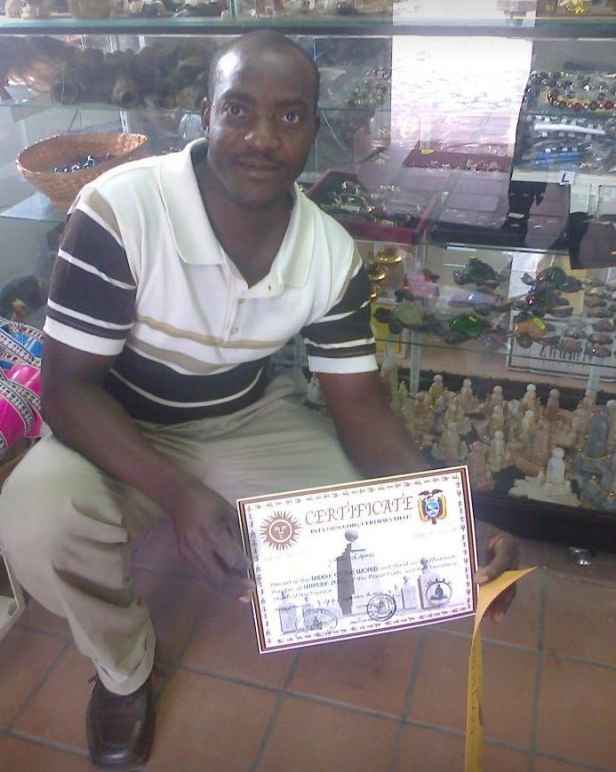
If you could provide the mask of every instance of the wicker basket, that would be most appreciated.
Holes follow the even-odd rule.
[[[23,150],[17,158],[17,166],[27,181],[44,194],[60,209],[67,209],[83,186],[111,168],[144,155],[148,139],[146,135],[126,133],[101,133],[93,133],[58,135],[36,143]],[[77,160],[88,156],[103,157],[108,154],[111,156],[107,161],[102,161],[95,166],[68,173],[53,171],[54,167],[63,167]]]

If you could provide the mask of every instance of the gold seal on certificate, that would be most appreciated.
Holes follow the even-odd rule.
[[[474,615],[477,595],[472,575],[477,566],[473,514],[466,466],[446,469],[238,500],[238,508],[244,546],[251,559],[256,588],[252,601],[260,652],[265,653],[386,632]]]

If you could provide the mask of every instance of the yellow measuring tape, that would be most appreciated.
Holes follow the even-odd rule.
[[[480,624],[488,607],[497,596],[524,576],[534,570],[533,568],[514,571],[506,571],[496,579],[478,587],[478,601],[470,652],[468,674],[465,745],[465,772],[482,772],[483,734],[482,705],[482,654],[480,630]]]

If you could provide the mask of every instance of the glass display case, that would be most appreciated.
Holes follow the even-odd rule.
[[[0,316],[42,326],[47,285],[67,206],[83,184],[111,166],[147,154],[172,152],[201,135],[199,109],[206,92],[209,61],[231,35],[266,25],[292,35],[317,62],[321,76],[321,129],[299,183],[313,200],[348,228],[368,266],[373,287],[372,317],[382,376],[427,465],[469,464],[479,516],[525,533],[616,549],[616,46],[616,13],[612,1],[558,0],[537,3],[524,0],[479,0],[463,4],[446,0],[232,0],[177,3],[170,0],[74,1],[66,7],[58,0],[6,0],[0,22]],[[301,346],[295,342],[286,350],[287,364],[301,358]],[[314,388],[308,398],[319,405]]]

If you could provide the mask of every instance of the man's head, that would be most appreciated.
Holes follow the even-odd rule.
[[[225,193],[233,202],[249,207],[264,207],[273,205],[287,195],[292,184],[302,171],[319,126],[317,106],[319,81],[317,68],[312,60],[300,47],[279,33],[262,30],[245,35],[217,54],[210,67],[209,96],[203,112],[203,125],[208,130],[209,144],[207,161],[208,171],[216,176]]]

